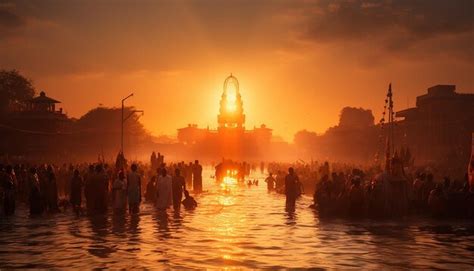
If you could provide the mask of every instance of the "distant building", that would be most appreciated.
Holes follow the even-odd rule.
[[[0,131],[4,135],[6,140],[0,143],[0,153],[38,155],[59,154],[67,139],[64,135],[65,131],[70,131],[71,120],[62,111],[62,109],[56,109],[56,105],[61,102],[49,97],[42,91],[40,95],[29,100],[16,107],[14,111],[10,112],[7,125],[0,127]]]
[[[63,112],[61,107],[58,111],[55,105],[61,102],[47,96],[45,92],[41,91],[39,96],[35,97],[28,101],[26,103],[21,109],[14,113],[15,127],[25,130],[48,133],[56,133],[61,131],[68,120],[67,116]]]
[[[401,144],[409,147],[418,162],[457,163],[463,166],[469,159],[471,148],[471,136],[474,131],[474,94],[460,93],[456,93],[456,85],[438,85],[428,88],[428,93],[417,97],[416,103],[416,107],[403,110],[396,113],[396,117],[404,119],[398,123],[400,136]]]
[[[258,157],[268,150],[272,136],[272,129],[268,128],[263,124],[259,127],[252,130],[245,130],[245,115],[243,111],[243,103],[239,89],[239,83],[236,77],[230,75],[225,79],[223,87],[223,93],[221,97],[219,113],[217,117],[217,122],[218,126],[217,130],[212,130],[208,128],[199,128],[194,124],[190,124],[186,127],[178,129],[178,140],[181,144],[186,145],[194,151],[202,156],[222,158],[221,157],[237,159],[241,158]]]

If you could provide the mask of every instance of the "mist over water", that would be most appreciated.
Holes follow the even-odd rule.
[[[293,267],[315,267],[339,269],[356,268],[378,269],[397,268],[428,268],[471,269],[474,264],[474,223],[465,221],[438,221],[421,219],[393,222],[389,221],[377,222],[367,220],[319,219],[317,213],[308,207],[312,202],[310,195],[304,195],[297,203],[296,215],[289,215],[284,211],[285,199],[284,195],[267,192],[263,174],[253,171],[251,178],[258,178],[261,185],[249,187],[245,184],[229,183],[222,186],[209,177],[214,174],[210,168],[206,168],[203,173],[205,193],[195,197],[199,205],[195,211],[183,211],[177,216],[171,211],[166,214],[158,213],[151,204],[142,204],[139,215],[114,216],[111,212],[107,215],[75,217],[71,210],[55,215],[46,215],[36,218],[29,218],[27,207],[21,206],[15,216],[0,220],[0,265],[4,268],[94,268],[98,267],[119,268],[200,268],[223,267],[248,268]]]

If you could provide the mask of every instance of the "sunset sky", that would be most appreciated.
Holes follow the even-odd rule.
[[[376,120],[380,118],[388,83],[392,81],[396,110],[414,106],[416,96],[425,93],[427,88],[436,84],[456,84],[459,92],[474,93],[474,1],[435,0],[351,1],[137,1],[0,1],[0,68],[18,70],[33,80],[38,90],[45,90],[48,95],[63,102],[62,106],[69,116],[78,117],[100,104],[107,106],[120,106],[120,99],[132,92],[136,94],[126,102],[146,111],[142,119],[146,128],[156,135],[176,135],[176,129],[192,123],[213,128],[217,126],[218,105],[224,80],[231,72],[239,79],[248,128],[264,123],[274,129],[274,134],[291,141],[295,132],[304,129],[321,132],[337,124],[339,112],[345,105],[372,109]]]

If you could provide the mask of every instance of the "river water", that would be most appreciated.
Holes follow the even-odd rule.
[[[211,172],[208,168],[204,173],[204,193],[195,197],[200,206],[194,211],[182,211],[178,216],[172,212],[161,214],[155,211],[151,205],[143,204],[139,215],[115,216],[111,214],[91,217],[87,216],[76,217],[71,211],[54,215],[46,215],[40,218],[29,218],[26,207],[20,207],[13,218],[0,218],[0,268],[103,268],[217,268],[274,268],[289,267],[343,269],[352,269],[435,268],[463,270],[472,270],[474,266],[474,223],[463,221],[449,221],[438,222],[425,219],[413,219],[401,222],[352,221],[340,219],[320,220],[315,212],[308,207],[311,203],[311,197],[305,196],[298,201],[295,216],[284,212],[284,195],[267,193],[263,175],[256,173],[251,177],[260,179],[260,186],[250,186],[233,183],[220,185],[210,178]]]

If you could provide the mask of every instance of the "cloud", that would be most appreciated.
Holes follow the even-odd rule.
[[[341,42],[350,43],[374,43],[378,47],[382,47],[385,51],[397,53],[416,49],[433,51],[442,50],[448,50],[455,56],[472,58],[472,38],[474,34],[474,20],[473,16],[474,4],[473,0],[452,0],[448,1],[440,0],[402,0],[392,1],[344,0],[334,1],[322,0],[314,3],[314,8],[317,12],[305,14],[304,26],[300,36],[303,39],[319,43]],[[449,44],[439,44],[447,41],[452,42],[461,42],[465,44],[453,46]],[[460,38],[458,39],[447,39],[447,36]],[[421,49],[420,43],[428,46]],[[429,46],[426,41],[430,41],[433,46]],[[470,47],[470,51],[465,49]]]
[[[21,27],[25,25],[25,19],[10,10],[10,6],[8,5],[0,5],[0,40],[14,33]]]

